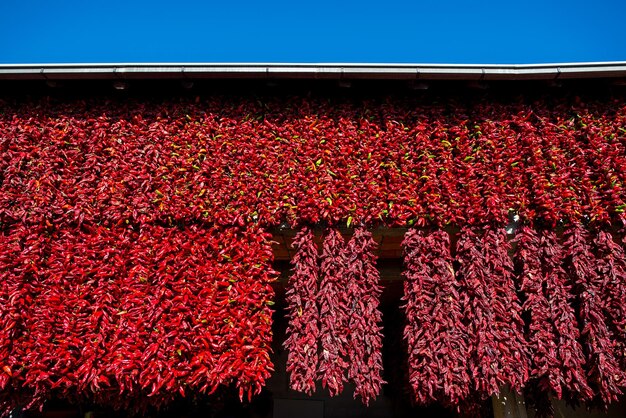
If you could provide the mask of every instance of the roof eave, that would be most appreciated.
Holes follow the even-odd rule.
[[[301,64],[293,63],[115,63],[91,64],[0,64],[0,80],[41,80],[156,79],[327,79],[427,80],[536,80],[610,78],[626,77],[626,61],[612,62],[510,65],[448,64],[374,64],[340,63]]]

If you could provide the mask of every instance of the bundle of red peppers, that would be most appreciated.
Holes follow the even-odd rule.
[[[337,230],[331,229],[325,237],[321,256],[319,256],[312,232],[305,228],[295,237],[293,245],[297,251],[292,261],[294,267],[287,293],[288,315],[290,320],[284,345],[289,351],[287,369],[290,373],[290,388],[312,395],[316,382],[321,380],[322,386],[327,387],[332,397],[343,391],[345,381],[355,385],[354,397],[360,397],[366,405],[379,394],[383,383],[382,374],[382,341],[381,328],[382,316],[378,308],[382,289],[379,284],[379,275],[375,265],[376,257],[374,253],[376,244],[367,230],[359,227],[347,244]]]
[[[410,378],[417,402],[468,406],[506,387],[594,405],[611,403],[623,392],[626,379],[626,275],[624,217],[626,206],[626,104],[623,99],[567,97],[501,101],[472,97],[439,101],[407,97],[363,100],[293,97],[254,98],[228,96],[168,101],[52,98],[0,100],[0,412],[35,407],[55,397],[137,409],[168,404],[178,394],[210,393],[221,385],[235,385],[243,398],[258,392],[270,372],[272,252],[268,228],[286,224],[296,228],[309,224],[414,227],[405,237],[405,309]],[[372,238],[364,228],[358,228],[348,243],[331,227],[319,252],[310,231],[303,230],[295,240],[294,272],[287,290],[289,370],[293,389],[312,394],[318,381],[336,395],[349,381],[366,404],[380,393],[382,374],[378,275]],[[511,237],[501,229],[515,213],[523,226]]]
[[[318,223],[391,226],[464,225],[486,222],[506,223],[512,210],[525,220],[541,219],[549,224],[564,221],[608,222],[626,211],[624,185],[626,181],[626,102],[621,99],[541,98],[503,102],[472,97],[447,98],[437,101],[414,98],[371,99],[359,101],[323,98],[287,97],[252,98],[227,96],[204,99],[153,100],[55,99],[0,101],[0,221],[4,225],[20,222],[52,225],[97,224],[110,227],[131,224],[189,222],[226,225],[256,223],[275,226],[285,222],[294,225]]]
[[[283,345],[288,350],[287,371],[290,375],[290,387],[295,390],[310,395],[315,391],[315,383],[317,379],[317,368],[319,356],[319,340],[320,336],[319,309],[317,303],[317,296],[319,289],[319,259],[318,250],[313,240],[313,233],[307,229],[303,229],[294,239],[293,246],[296,252],[292,260],[294,271],[290,278],[286,295],[289,322],[287,332],[288,337]]]
[[[482,228],[472,227],[461,228],[455,248],[450,245],[448,232],[409,230],[404,241],[406,271],[405,294],[407,323],[404,334],[409,350],[409,368],[411,382],[418,404],[438,402],[451,406],[466,408],[505,388],[530,395],[528,400],[537,410],[537,416],[551,416],[550,397],[570,402],[603,407],[617,400],[626,388],[626,371],[624,367],[626,286],[626,259],[623,246],[617,237],[606,231],[594,231],[593,235],[580,225],[567,228],[561,238],[550,228],[523,226],[510,238],[502,228],[487,225]]]
[[[137,410],[166,404],[178,396],[213,392],[221,385],[236,385],[242,398],[257,394],[273,368],[270,360],[272,283],[275,275],[271,268],[272,252],[268,235],[253,228],[206,228],[191,226],[181,229],[147,225],[137,229],[93,227],[51,229],[19,226],[0,236],[0,319],[1,339],[0,404],[4,414],[15,408],[34,408],[53,397]]]
[[[419,403],[443,402],[447,405],[456,405],[468,398],[471,388],[470,374],[468,368],[470,352],[470,337],[464,316],[467,305],[467,298],[455,273],[448,234],[443,231],[436,231],[429,233],[411,229],[405,236],[403,244],[405,253],[404,307],[407,319],[404,336],[408,346],[408,362],[410,366],[410,382]]]

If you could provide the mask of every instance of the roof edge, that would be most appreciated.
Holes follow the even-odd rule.
[[[87,63],[53,64],[0,64],[0,80],[74,80],[121,79],[125,80],[140,79],[298,79],[365,79],[398,80],[541,80],[626,77],[626,61],[606,62],[535,64],[393,64],[367,63]]]

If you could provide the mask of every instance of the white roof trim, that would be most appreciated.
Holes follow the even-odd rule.
[[[486,64],[383,64],[335,63],[304,64],[300,63],[118,63],[82,64],[0,64],[0,80],[75,79],[167,79],[200,78],[217,79],[227,78],[246,79],[288,79],[372,79],[395,80],[510,80],[603,78],[626,77],[626,61],[619,62],[606,62],[508,65]]]

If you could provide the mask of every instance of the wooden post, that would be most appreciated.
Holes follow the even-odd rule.
[[[524,399],[522,395],[512,392],[507,388],[501,388],[500,394],[492,396],[492,403],[494,415],[494,418],[527,418],[526,408]]]

